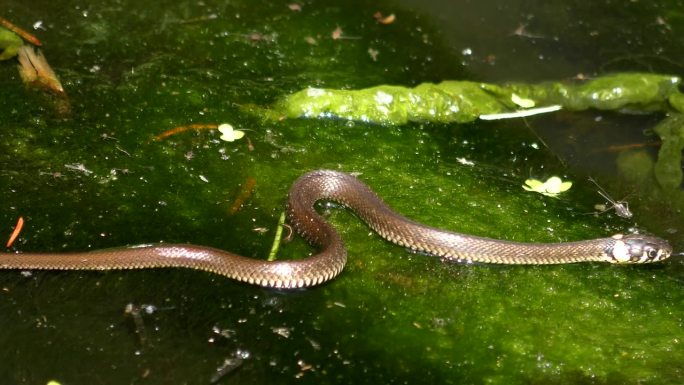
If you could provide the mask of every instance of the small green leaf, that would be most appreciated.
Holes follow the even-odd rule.
[[[17,55],[18,50],[23,44],[23,40],[19,36],[12,32],[4,28],[0,27],[0,60],[4,60],[9,59]]]

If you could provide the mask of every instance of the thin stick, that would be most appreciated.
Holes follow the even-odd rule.
[[[609,146],[603,149],[596,150],[592,152],[599,152],[603,151],[610,152],[619,152],[631,149],[641,148],[648,147],[655,147],[659,146],[663,143],[659,141],[658,142],[646,143],[634,143],[621,145],[617,145]]]
[[[251,196],[256,185],[256,179],[252,177],[248,177],[243,185],[242,189],[238,195],[235,199],[229,210],[229,214],[232,215],[239,211],[242,206],[247,199]]]
[[[273,244],[268,256],[267,260],[272,261],[276,260],[276,256],[278,251],[281,240],[282,234],[282,230],[285,224],[285,212],[282,212],[279,219],[275,235]]]
[[[18,35],[26,41],[36,46],[41,46],[42,44],[35,36],[23,29],[15,25],[6,19],[0,17],[0,25],[1,25]]]
[[[165,131],[160,134],[156,135],[153,139],[155,141],[159,141],[173,135],[181,133],[187,131],[191,130],[210,129],[217,129],[219,125],[215,124],[191,124],[191,125],[175,127],[169,130]]]

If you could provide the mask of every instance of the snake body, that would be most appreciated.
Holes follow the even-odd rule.
[[[347,255],[342,239],[329,223],[315,210],[315,203],[321,200],[335,201],[349,208],[383,238],[412,250],[440,257],[447,260],[503,264],[558,264],[595,261],[618,263],[646,263],[664,260],[670,256],[672,249],[666,241],[652,236],[633,234],[567,243],[522,243],[492,239],[456,233],[426,226],[399,215],[386,205],[369,187],[352,175],[336,171],[318,170],[303,175],[292,185],[288,200],[288,219],[298,233],[321,250],[316,254],[302,259],[272,262],[245,257],[219,249],[187,244],[159,244],[71,253],[0,253],[0,269],[101,270],[176,267],[204,270],[237,280],[266,287],[283,288],[307,287],[323,283],[337,276],[345,266]]]

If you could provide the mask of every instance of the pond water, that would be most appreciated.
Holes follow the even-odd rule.
[[[663,193],[648,179],[634,179],[631,166],[655,160],[658,140],[649,133],[663,115],[588,111],[514,120],[462,124],[412,124],[391,127],[339,120],[293,119],[271,122],[248,112],[251,105],[269,106],[284,96],[309,86],[356,89],[380,84],[413,85],[450,79],[492,82],[558,80],[624,71],[682,74],[682,2],[492,1],[302,1],[29,1],[7,0],[2,16],[34,32],[43,42],[42,50],[64,84],[72,111],[66,115],[55,109],[54,99],[22,85],[14,60],[1,62],[0,237],[8,236],[19,215],[27,222],[12,251],[79,251],[155,242],[203,244],[262,259],[268,255],[290,184],[305,171],[326,168],[356,173],[398,211],[418,221],[470,234],[532,242],[558,242],[599,237],[638,229],[669,239],[677,251],[684,249],[680,192]],[[327,205],[321,210],[340,232],[351,257],[340,277],[319,287],[293,291],[267,290],[206,273],[173,269],[117,272],[0,272],[0,384],[44,384],[53,379],[63,384],[353,383],[554,384],[678,384],[683,376],[684,263],[678,258],[653,266],[570,265],[550,266],[500,266],[451,264],[384,242],[349,212]],[[595,204],[604,202],[586,177],[593,176],[617,199],[627,197],[635,217],[627,220],[610,213],[593,216]],[[524,191],[521,186],[528,177],[546,178],[553,175],[574,181],[573,189],[556,199]],[[223,142],[217,130],[193,129],[155,141],[154,137],[174,127],[225,123],[246,131],[245,139]],[[298,258],[315,252],[297,236],[279,248],[278,259]],[[250,179],[257,184],[237,212],[230,208]],[[391,24],[377,23],[374,13],[396,16]]]

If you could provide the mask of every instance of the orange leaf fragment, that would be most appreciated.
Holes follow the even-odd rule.
[[[373,16],[376,20],[377,21],[382,24],[389,24],[393,23],[396,19],[396,17],[393,13],[385,17],[383,17],[382,13],[378,11]]]
[[[337,26],[337,28],[332,32],[331,37],[333,40],[337,40],[341,38],[343,33],[341,27]]]
[[[23,45],[18,49],[19,72],[20,76],[25,84],[48,90],[60,95],[65,95],[64,88],[44,56],[40,50],[28,45]]]
[[[67,117],[71,115],[71,105],[68,97],[61,83],[42,52],[37,48],[31,45],[24,44],[17,49],[18,68],[20,77],[25,85],[47,92],[51,97],[50,99],[56,113],[62,117]]]
[[[11,247],[12,245],[19,235],[23,227],[24,223],[24,219],[20,216],[14,229],[6,245],[7,248]]]

